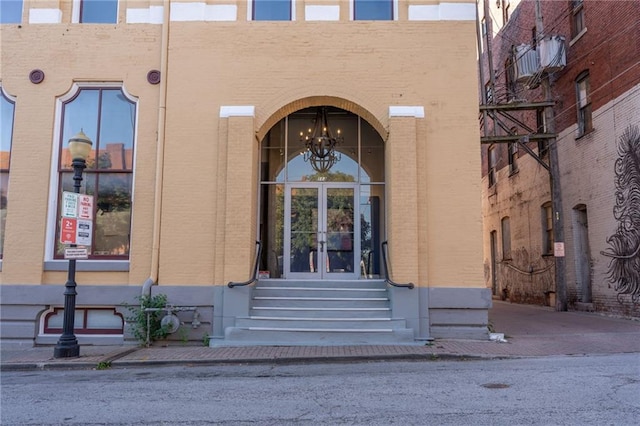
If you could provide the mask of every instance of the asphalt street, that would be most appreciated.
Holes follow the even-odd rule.
[[[376,362],[279,365],[249,365],[177,366],[158,368],[128,368],[101,370],[6,372],[2,374],[2,425],[305,425],[309,424],[390,425],[635,425],[640,417],[640,366],[638,354],[571,356],[518,359],[421,362]]]

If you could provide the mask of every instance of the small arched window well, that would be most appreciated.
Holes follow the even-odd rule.
[[[90,308],[77,308],[75,312],[74,329],[74,334],[85,335],[122,335],[124,328],[124,319],[122,315],[116,312],[115,308]],[[44,334],[61,334],[63,330],[63,326],[64,308],[52,308],[49,312],[44,315],[43,328]]]

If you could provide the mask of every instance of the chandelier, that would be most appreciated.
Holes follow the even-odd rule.
[[[337,137],[334,137],[328,125],[326,107],[318,107],[316,113],[314,128],[308,130],[307,134],[300,132],[300,141],[304,144],[305,148],[303,155],[304,161],[310,163],[313,169],[319,173],[326,173],[341,159],[341,155],[335,151],[337,145],[343,142],[340,129],[337,130]]]

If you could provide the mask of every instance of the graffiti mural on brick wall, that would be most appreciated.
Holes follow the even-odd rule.
[[[611,258],[608,268],[608,280],[613,286],[618,295],[618,301],[622,303],[627,296],[635,303],[640,302],[640,129],[636,126],[629,126],[620,138],[618,149],[618,157],[615,163],[615,205],[613,209],[613,214],[618,224],[615,233],[607,239],[609,249],[600,253]]]

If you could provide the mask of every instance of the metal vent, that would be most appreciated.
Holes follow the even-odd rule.
[[[514,52],[515,76],[516,81],[522,83],[527,81],[539,71],[539,65],[538,52],[529,45],[525,44],[520,45],[515,47]]]
[[[540,41],[540,62],[541,66],[545,72],[550,73],[558,71],[566,66],[566,57],[565,38],[561,36],[549,36]]]

